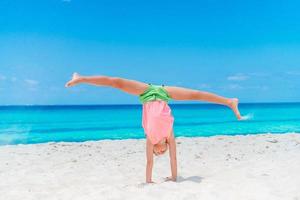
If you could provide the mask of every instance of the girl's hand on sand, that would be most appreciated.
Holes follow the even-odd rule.
[[[145,183],[149,184],[155,184],[155,182],[151,181]]]
[[[80,78],[81,78],[79,74],[75,72],[74,74],[73,72],[72,79],[64,85],[66,86],[64,87],[70,87],[75,85],[79,83],[80,82]]]
[[[164,181],[166,182],[171,181],[176,182],[176,178],[170,177],[166,177]]]

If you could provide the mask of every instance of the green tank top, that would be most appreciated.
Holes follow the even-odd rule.
[[[171,98],[165,88],[162,86],[155,85],[149,84],[149,86],[143,93],[139,95],[139,100],[140,98],[141,103],[145,103],[151,101],[160,100],[168,102]]]

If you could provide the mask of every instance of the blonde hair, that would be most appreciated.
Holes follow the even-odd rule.
[[[153,151],[153,155],[154,154],[157,156],[164,154],[168,149],[168,143],[166,140],[162,143],[160,142],[154,145]],[[163,152],[161,153],[156,153],[158,152],[154,150],[157,148],[160,148],[158,147],[162,145],[163,145],[164,150],[159,152]]]

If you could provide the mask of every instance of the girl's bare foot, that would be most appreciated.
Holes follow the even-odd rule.
[[[241,120],[242,118],[238,109],[238,103],[239,103],[237,98],[232,98],[231,100],[230,98],[230,103],[228,105],[233,111],[236,116],[238,120]]]
[[[73,73],[72,78],[70,81],[65,84],[65,87],[70,87],[75,85],[79,83],[81,79],[81,77],[78,73],[74,72],[76,73]]]

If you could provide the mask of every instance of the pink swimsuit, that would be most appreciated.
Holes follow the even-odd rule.
[[[143,114],[142,125],[144,129],[147,136],[151,140],[152,144],[156,144],[164,138],[168,138],[172,130],[173,126],[174,118],[171,113],[171,109],[165,101],[160,101],[156,100],[158,101],[151,101],[143,104]]]
[[[158,86],[150,84],[148,88],[144,93],[140,95],[140,99],[143,104],[143,108],[142,125],[144,129],[145,133],[150,140],[152,144],[156,144],[165,138],[169,137],[173,128],[174,117],[172,115],[170,107],[167,103],[171,98],[168,93],[164,86]]]
[[[167,103],[171,98],[168,93],[164,86],[160,86],[149,84],[149,87],[139,96],[140,100],[143,104],[143,108],[142,125],[144,129],[145,133],[150,140],[152,144],[156,144],[165,138],[169,137],[173,128],[174,117],[172,115],[171,110]]]

